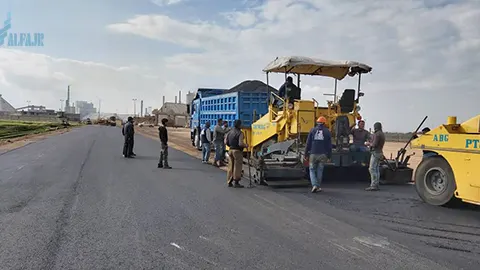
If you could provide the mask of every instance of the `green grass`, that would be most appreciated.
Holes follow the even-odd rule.
[[[33,134],[37,134],[47,132],[59,128],[63,128],[62,124],[58,123],[36,122],[14,121],[4,120],[0,120],[0,139],[9,139],[23,136]]]

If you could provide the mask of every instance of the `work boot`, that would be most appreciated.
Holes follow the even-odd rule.
[[[243,188],[245,187],[238,182],[240,181],[235,181],[233,187],[236,188]]]
[[[171,167],[167,164],[165,164],[164,169],[172,169],[172,167]]]
[[[364,190],[369,191],[378,191],[379,189],[379,187],[377,186],[372,186],[368,187]]]
[[[163,164],[162,163],[158,163],[157,168],[163,168]]]

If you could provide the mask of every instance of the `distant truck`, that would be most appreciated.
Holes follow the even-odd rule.
[[[117,125],[116,120],[116,116],[111,116],[110,118],[109,116],[108,123],[107,121],[108,125],[112,126],[116,126]]]

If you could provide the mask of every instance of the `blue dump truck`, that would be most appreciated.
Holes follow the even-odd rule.
[[[270,92],[278,94],[277,90],[271,87],[267,88],[267,85],[260,81],[255,80],[251,81],[245,81],[230,89],[215,89],[199,88],[196,95],[191,105],[191,115],[190,124],[192,145],[201,151],[200,131],[208,120],[211,124],[211,130],[213,131],[218,119],[221,118],[228,123],[228,127],[232,127],[235,120],[238,119],[242,120],[243,128],[250,128],[252,123],[268,112]]]

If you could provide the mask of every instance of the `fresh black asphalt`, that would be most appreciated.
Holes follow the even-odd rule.
[[[31,144],[13,151],[0,155],[0,269],[253,269],[367,269],[478,269],[480,262],[480,211],[475,207],[448,208],[428,206],[419,200],[412,186],[385,186],[381,191],[370,193],[363,191],[364,185],[356,183],[325,184],[323,194],[310,194],[306,188],[275,189],[263,187],[236,189],[225,187],[225,172],[217,169],[181,152],[170,148],[170,163],[172,170],[156,169],[160,145],[157,141],[137,135],[135,143],[136,159],[122,158],[122,137],[119,129],[112,127],[87,126]]]

